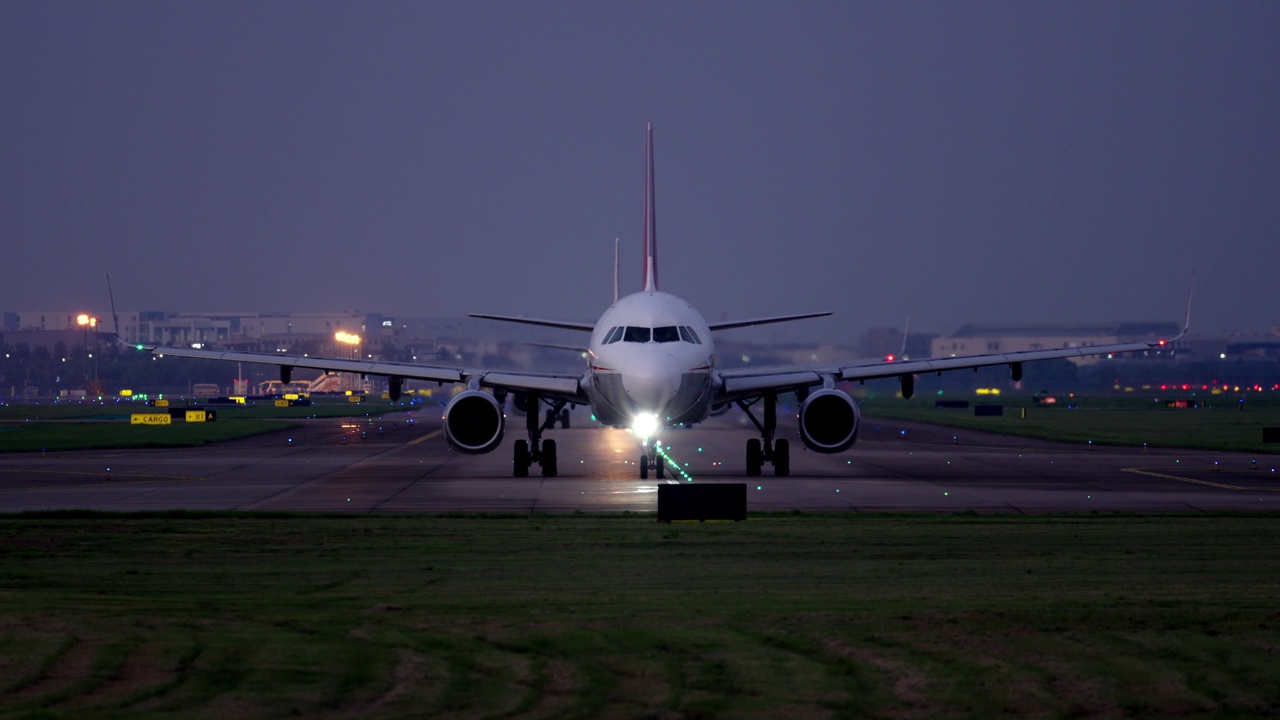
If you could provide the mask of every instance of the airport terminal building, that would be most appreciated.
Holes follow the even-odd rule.
[[[239,350],[342,355],[349,351],[335,344],[337,335],[359,336],[365,353],[383,356],[394,353],[406,358],[458,353],[479,354],[511,353],[514,344],[565,343],[564,331],[464,317],[394,316],[350,310],[324,313],[123,311],[118,314],[119,334],[126,342],[182,346],[205,346]],[[822,345],[789,345],[758,348],[761,356],[789,361],[844,360],[853,357],[882,357],[902,354],[914,358],[1010,352],[1155,340],[1177,336],[1177,323],[1140,321],[1101,324],[1035,325],[966,324],[948,336],[916,332],[905,338],[894,328],[872,328],[859,339],[850,337]],[[112,324],[109,311],[78,312],[64,311],[2,312],[0,344],[8,346],[100,345],[111,340]],[[1265,334],[1190,335],[1150,353],[1124,356],[1124,360],[1202,361],[1216,359],[1280,363],[1280,323]],[[725,350],[734,353],[733,364],[750,354],[752,345],[725,337]],[[1089,357],[1076,360],[1081,366],[1101,362],[1104,357]]]

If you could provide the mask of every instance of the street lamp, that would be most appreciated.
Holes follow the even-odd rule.
[[[87,342],[88,332],[92,329],[95,334],[95,351],[93,355],[95,362],[94,389],[96,393],[100,393],[97,388],[98,382],[96,345],[97,338],[96,327],[100,318],[83,313],[78,315],[76,319],[77,325],[83,329],[84,340],[83,341],[85,357],[83,369],[85,390],[87,397],[89,389],[87,362],[90,354]]]
[[[347,345],[349,352],[345,355],[339,350],[337,354],[344,359],[358,360],[360,356],[360,344],[362,340],[359,335],[341,331],[337,331],[334,337],[336,345]],[[363,389],[358,386],[358,375],[354,373],[342,373],[341,380],[341,389],[345,391]]]

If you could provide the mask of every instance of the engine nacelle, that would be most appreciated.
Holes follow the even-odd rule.
[[[844,392],[837,389],[825,388],[812,392],[800,406],[799,415],[799,432],[806,447],[817,452],[828,454],[842,452],[854,444],[860,424],[860,413],[857,403]]]
[[[445,407],[443,417],[444,432],[449,443],[454,449],[467,454],[480,454],[492,451],[502,442],[504,431],[504,417],[501,407],[491,394],[477,390],[467,390],[456,395]]]

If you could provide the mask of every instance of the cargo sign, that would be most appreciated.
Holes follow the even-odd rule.
[[[138,413],[131,415],[131,425],[170,425],[172,421],[169,413]]]

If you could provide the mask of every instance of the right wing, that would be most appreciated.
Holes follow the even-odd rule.
[[[550,395],[577,404],[587,404],[587,398],[581,387],[581,376],[576,375],[532,373],[463,368],[368,360],[352,360],[280,354],[208,350],[174,347],[134,345],[161,357],[166,356],[267,364],[291,369],[296,368],[319,370],[327,372],[346,372],[443,383],[470,383],[475,380],[481,386],[518,391],[534,391]]]

